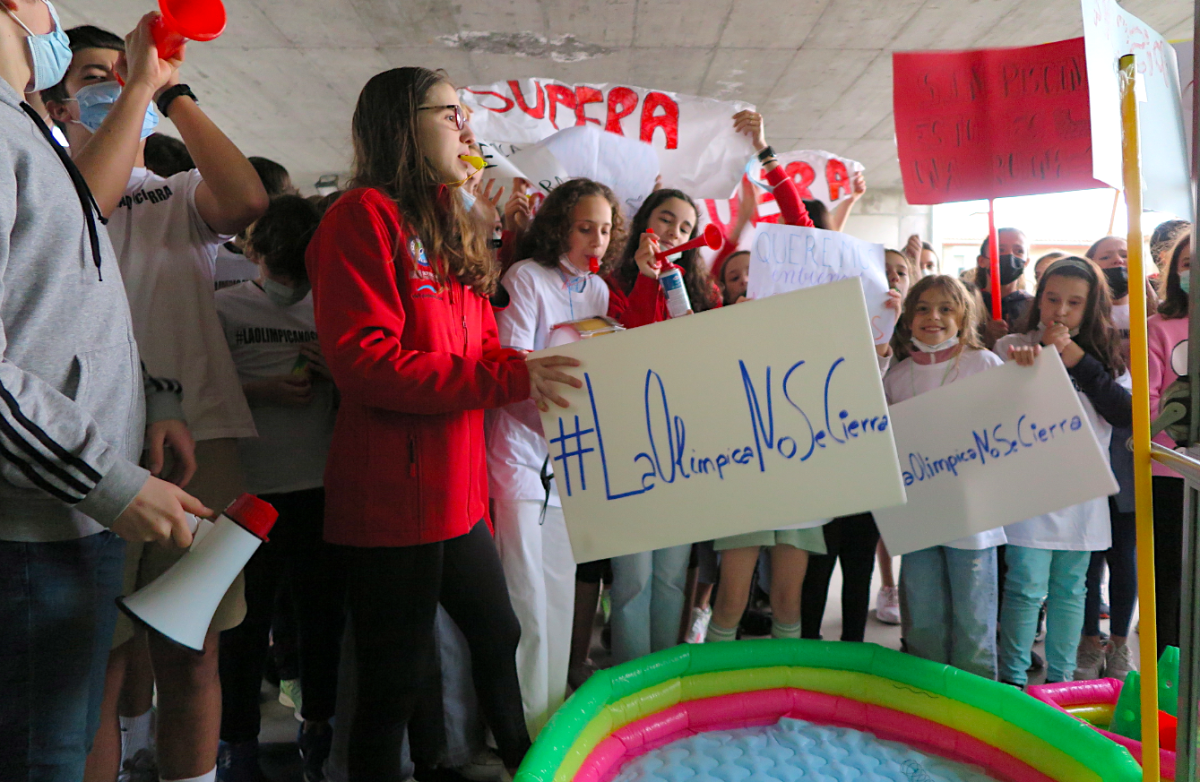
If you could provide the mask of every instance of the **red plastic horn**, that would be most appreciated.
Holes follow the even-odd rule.
[[[227,20],[226,12],[221,0],[158,0],[161,16],[154,24],[151,30],[160,58],[166,60],[176,58],[186,40],[207,41],[215,39],[224,32]]]
[[[655,257],[658,262],[664,261],[670,256],[679,254],[685,251],[704,246],[717,251],[723,244],[725,238],[717,225],[710,223],[705,229],[702,235],[690,241],[667,250],[656,253]]]

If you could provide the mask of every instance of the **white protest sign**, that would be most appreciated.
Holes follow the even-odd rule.
[[[886,307],[888,286],[883,245],[865,242],[843,233],[812,228],[764,223],[757,226],[752,244],[747,296],[751,299],[759,299],[790,291],[822,285],[832,281],[853,277],[862,279],[873,339],[876,344],[883,344],[890,340],[895,323],[895,311]]]
[[[509,157],[509,163],[523,172],[535,189],[543,194],[548,194],[554,187],[572,177],[561,161],[546,147],[539,145],[532,145],[521,148]]]
[[[912,552],[1115,493],[1119,489],[1063,364],[1055,351],[1044,351],[1032,369],[1007,363],[890,407],[908,500],[905,505],[874,511],[874,518],[892,555]]]
[[[645,199],[653,190],[659,171],[658,155],[650,145],[615,134],[606,132],[594,126],[588,125],[564,129],[537,144],[552,153],[570,177],[585,177],[609,186],[626,209],[627,216],[632,217]]]
[[[648,143],[655,149],[665,186],[680,188],[695,198],[728,198],[738,183],[747,160],[755,153],[749,138],[734,131],[732,116],[741,110],[754,108],[750,104],[710,99],[614,84],[568,85],[553,80],[528,78],[462,88],[459,99],[471,110],[471,127],[478,138],[519,147],[539,142],[564,128],[590,124],[619,135]]]
[[[1188,158],[1180,99],[1180,83],[1175,54],[1170,44],[1149,26],[1119,6],[1115,0],[1081,0],[1082,7],[1090,110],[1094,177],[1116,188],[1123,188],[1121,145],[1122,131],[1119,82],[1119,57],[1134,53],[1140,86],[1144,91],[1144,100],[1139,92],[1139,116],[1144,206],[1146,210],[1167,212],[1186,217],[1192,214]]]
[[[484,142],[480,142],[481,151],[486,163],[482,178],[485,182],[490,179],[496,180],[498,186],[503,187],[506,195],[511,195],[513,191],[513,179],[518,178],[533,182],[530,176],[516,166],[508,156],[512,153],[512,149]]]
[[[1181,113],[1184,125],[1186,146],[1190,159],[1192,148],[1193,103],[1195,92],[1194,67],[1194,44],[1192,40],[1171,43],[1176,55],[1178,75],[1181,88]]]
[[[572,406],[541,414],[550,459],[577,563],[754,531],[782,528],[812,519],[833,517],[903,502],[904,493],[859,282],[847,280],[817,288],[714,310],[544,351],[577,357],[583,364],[572,372],[584,381],[584,388],[563,391]]]

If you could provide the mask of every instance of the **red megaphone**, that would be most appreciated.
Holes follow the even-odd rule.
[[[160,16],[153,25],[151,31],[160,58],[166,60],[175,59],[186,40],[209,41],[221,36],[226,26],[226,12],[221,0],[159,0]]]
[[[722,232],[717,225],[710,223],[706,227],[702,235],[690,241],[667,250],[656,253],[655,257],[658,262],[664,261],[670,256],[703,246],[716,250],[723,246],[724,238]]]

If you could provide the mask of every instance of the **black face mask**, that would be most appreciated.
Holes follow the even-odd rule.
[[[1103,272],[1109,286],[1113,300],[1118,300],[1125,297],[1129,293],[1128,278],[1128,268],[1123,266],[1105,268]]]
[[[1026,263],[1026,259],[1010,254],[1006,254],[999,257],[999,276],[1001,285],[1007,285],[1018,279],[1023,271]],[[977,280],[981,289],[985,289],[989,287],[990,268],[990,264],[979,268],[977,272]]]

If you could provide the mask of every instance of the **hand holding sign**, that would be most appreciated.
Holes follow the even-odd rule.
[[[719,308],[685,321],[673,320],[552,349],[582,359],[583,390],[561,389],[572,408],[542,413],[543,430],[576,561],[586,561],[848,514],[904,501],[876,360],[866,328],[866,312],[859,283],[849,279],[816,289],[774,297],[750,307]],[[780,334],[812,336],[793,339],[768,338]],[[828,324],[842,321],[847,327],[829,330]]]
[[[733,116],[735,131],[750,137],[756,151],[761,151],[767,147],[763,117],[759,112],[744,109]]]
[[[1072,383],[1056,353],[1046,349],[1033,359],[1034,350],[1028,347],[1013,358],[1034,368],[1009,364],[982,372],[889,407],[907,494],[907,504],[873,511],[883,538],[893,556],[907,553],[1024,520],[1113,493],[1118,489],[1106,459],[1107,447],[1098,442]]]
[[[577,378],[555,369],[555,367],[577,367],[581,364],[578,359],[565,356],[545,356],[537,358],[529,357],[525,359],[530,379],[530,398],[534,400],[539,410],[544,413],[549,411],[549,401],[562,408],[569,408],[569,402],[560,395],[554,384],[563,384],[577,389],[582,388],[582,382]]]

